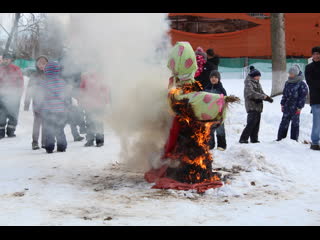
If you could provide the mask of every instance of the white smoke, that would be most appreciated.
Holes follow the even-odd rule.
[[[130,166],[145,169],[149,167],[148,162],[158,163],[167,136],[170,123],[167,101],[167,85],[170,74],[166,66],[167,52],[170,47],[170,40],[168,35],[169,25],[166,19],[167,14],[136,14],[118,13],[96,14],[57,14],[51,15],[57,18],[67,34],[67,44],[72,54],[72,59],[82,65],[98,69],[103,73],[105,81],[111,91],[111,107],[106,122],[115,132],[119,136],[121,143],[121,152],[120,157],[122,161],[126,161]],[[105,143],[108,144],[108,136],[105,136]]]

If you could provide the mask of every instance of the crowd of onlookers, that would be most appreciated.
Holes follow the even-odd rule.
[[[47,153],[53,153],[56,144],[58,153],[66,151],[67,145],[66,136],[64,130],[65,126],[69,123],[74,141],[81,141],[85,138],[80,134],[86,134],[86,141],[85,146],[94,146],[94,141],[97,147],[104,146],[104,129],[103,118],[108,100],[108,94],[107,89],[99,72],[91,70],[88,66],[88,71],[69,74],[64,65],[63,61],[54,61],[45,56],[39,56],[35,62],[35,69],[27,73],[29,80],[26,90],[24,102],[24,110],[28,111],[32,102],[33,120],[32,143],[32,149],[37,150],[44,147]],[[16,137],[15,131],[18,123],[20,103],[23,94],[24,84],[24,78],[21,69],[13,63],[15,58],[14,54],[7,53],[0,57],[0,139],[7,137]],[[41,130],[41,147],[39,144],[39,138]]]
[[[35,70],[28,73],[29,79],[24,101],[24,110],[28,111],[32,101],[32,108],[34,116],[32,138],[32,150],[40,149],[39,136],[41,130],[41,145],[48,153],[52,153],[56,142],[58,152],[66,152],[67,142],[64,130],[65,126],[69,123],[74,141],[81,141],[85,138],[80,134],[86,134],[86,146],[93,146],[95,140],[97,148],[104,145],[104,129],[103,118],[108,100],[108,93],[102,77],[97,71],[90,71],[68,74],[62,61],[54,61],[45,56],[40,56],[36,59]],[[285,84],[281,101],[281,109],[283,116],[278,130],[277,141],[286,138],[289,126],[291,122],[291,139],[298,141],[299,131],[300,114],[308,98],[311,106],[313,117],[313,123],[311,137],[311,149],[320,150],[319,142],[320,138],[320,47],[313,47],[312,52],[312,62],[306,66],[304,74],[298,65],[293,65],[288,72],[288,79]],[[21,69],[13,63],[15,55],[7,53],[0,57],[0,140],[6,136],[15,137],[15,131],[18,123],[20,103],[24,87],[24,79]],[[263,105],[263,101],[273,102],[272,98],[265,94],[260,83],[261,72],[250,65],[250,71],[245,79],[244,88],[245,107],[247,112],[247,123],[238,141],[243,144],[250,143],[260,143],[258,138]],[[201,83],[203,90],[211,93],[228,95],[221,81],[221,75],[218,69],[220,59],[213,49],[204,50],[200,46],[195,51],[198,68],[194,78]],[[223,151],[227,147],[224,123],[217,128],[211,128],[209,145],[212,150],[215,146],[215,134],[217,139],[217,149]]]
[[[314,47],[312,50],[312,62],[306,65],[304,75],[298,64],[293,65],[288,72],[288,78],[285,84],[281,101],[281,109],[283,116],[279,128],[276,141],[280,141],[286,137],[291,122],[291,131],[290,138],[294,140],[298,141],[299,134],[300,114],[305,105],[307,99],[309,99],[313,116],[313,123],[311,137],[311,150],[320,150],[320,57],[320,47]],[[246,126],[242,132],[239,142],[242,144],[249,144],[249,138],[251,143],[259,143],[259,134],[261,115],[263,108],[263,100],[272,103],[273,99],[264,92],[260,83],[261,72],[253,66],[250,66],[250,70],[244,81],[244,94],[245,106],[247,113],[247,122]],[[219,94],[228,95],[222,84],[220,72],[218,70],[219,60],[219,56],[214,53],[213,49],[209,49],[205,52],[200,46],[195,51],[198,68],[194,78],[201,83],[204,91]],[[215,133],[217,138],[217,149],[223,151],[227,147],[224,123],[220,127],[211,129],[209,144],[210,149],[215,148]]]

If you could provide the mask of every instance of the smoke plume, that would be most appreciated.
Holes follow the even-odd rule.
[[[138,169],[146,169],[150,167],[150,163],[154,166],[159,164],[159,159],[167,136],[170,123],[167,101],[167,86],[170,73],[166,67],[167,53],[170,46],[170,40],[167,33],[169,27],[165,14],[125,14],[121,13],[113,14],[55,14],[50,16],[55,17],[67,35],[67,46],[71,54],[71,59],[85,70],[89,68],[102,72],[106,83],[110,90],[111,96],[111,103],[106,118],[106,125],[110,126],[120,139],[121,147],[120,160]],[[108,144],[108,136],[105,136],[105,143]]]

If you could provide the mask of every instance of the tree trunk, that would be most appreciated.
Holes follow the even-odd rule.
[[[271,97],[276,96],[282,94],[283,89],[285,82],[287,78],[286,67],[286,57],[285,34],[285,18],[284,13],[271,13],[271,36],[272,58],[272,86]]]
[[[5,46],[4,54],[8,53],[11,42],[18,25],[18,22],[20,18],[21,13],[15,13],[15,17],[13,26],[12,27],[11,31]]]

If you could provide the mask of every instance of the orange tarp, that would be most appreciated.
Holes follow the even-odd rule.
[[[194,48],[200,46],[205,49],[210,48],[214,48],[217,53],[223,57],[264,57],[271,57],[271,52],[270,19],[259,19],[250,16],[245,13],[170,13],[169,16],[189,15],[209,18],[240,19],[253,22],[260,25],[247,29],[228,33],[208,34],[200,34],[192,33],[171,29],[170,32],[173,44],[178,41],[189,41]],[[320,45],[320,13],[285,13],[285,20],[286,42],[286,51],[288,56],[299,56],[310,57],[311,53],[311,48],[314,46]]]

